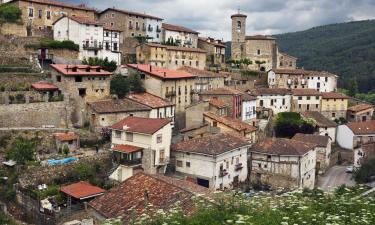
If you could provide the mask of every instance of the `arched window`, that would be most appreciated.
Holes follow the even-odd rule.
[[[241,29],[241,21],[237,21],[237,29]]]

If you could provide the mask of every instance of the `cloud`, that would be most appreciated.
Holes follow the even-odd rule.
[[[164,18],[166,22],[185,26],[200,32],[202,36],[210,36],[226,40],[230,40],[231,36],[231,22],[230,15],[236,13],[238,9],[243,13],[248,15],[247,22],[247,34],[274,34],[304,30],[315,26],[356,20],[375,19],[375,0],[188,0],[105,0],[59,0],[74,3],[86,3],[87,5],[102,9],[113,7],[125,9],[133,11],[142,12]]]

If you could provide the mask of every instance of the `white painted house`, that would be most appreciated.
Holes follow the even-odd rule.
[[[105,59],[107,56],[108,60],[114,60],[118,65],[121,64],[121,53],[119,52],[120,36],[120,31],[112,30],[108,28],[104,29],[102,24],[97,21],[90,18],[71,16],[73,17],[64,16],[57,20],[53,23],[54,27],[54,40],[62,41],[67,40],[73,41],[75,44],[79,45],[79,59],[81,60],[91,57]]]
[[[255,122],[256,118],[257,118],[256,110],[257,98],[248,94],[243,94],[242,97],[242,121],[249,122]]]
[[[218,190],[231,189],[246,180],[248,174],[247,167],[247,154],[249,143],[244,139],[229,133],[221,133],[219,134],[193,139],[172,145],[172,152],[173,162],[177,172],[184,176],[189,180],[213,190]]]
[[[338,126],[337,135],[337,143],[343,148],[353,150],[356,148],[360,147],[361,145],[374,142],[375,138],[375,120],[370,120],[372,121],[358,122],[352,122],[345,125],[342,125]]]
[[[181,26],[174,25],[165,23],[162,24],[163,40],[164,42],[168,42],[168,40],[173,40],[173,43],[177,44],[179,46],[193,48],[197,48],[198,46],[198,32],[188,28]]]
[[[320,112],[314,111],[305,111],[300,113],[302,117],[308,120],[313,123],[317,130],[318,130],[318,135],[329,136],[332,143],[335,143],[336,141],[337,124],[329,119],[323,116]]]
[[[316,145],[314,144],[297,141],[289,139],[275,138],[268,138],[263,141],[256,144],[249,149],[250,169],[250,174],[251,182],[256,184],[257,183],[268,184],[274,187],[280,187],[292,189],[301,188],[306,188],[313,189],[315,182],[316,152]]]
[[[162,19],[150,18],[146,18],[146,27],[147,25],[146,36],[153,38],[149,41],[152,42],[161,43],[162,41]]]
[[[113,153],[114,161],[119,164],[118,168],[110,175],[110,178],[122,182],[136,173],[140,171],[144,171],[150,173],[164,173],[170,157],[170,148],[172,133],[172,127],[170,119],[154,119],[129,116],[115,124],[111,128],[112,132],[111,143],[111,149]]]
[[[263,108],[270,109],[272,110],[274,115],[275,115],[281,112],[290,112],[291,110],[291,102],[292,94],[290,90],[289,89],[279,88],[277,88],[271,89],[267,88],[256,89],[255,94],[257,97],[257,102],[256,107],[259,108]]]

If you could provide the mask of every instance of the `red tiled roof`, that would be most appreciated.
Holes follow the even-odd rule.
[[[69,132],[67,133],[55,133],[53,134],[57,140],[62,141],[70,141],[78,139],[78,136],[73,132]]]
[[[322,98],[325,99],[348,99],[351,98],[345,95],[345,94],[334,92],[324,92],[326,93],[322,93]]]
[[[151,108],[148,107],[135,101],[125,98],[123,99],[111,99],[92,102],[87,103],[95,112],[100,113],[112,113],[125,112],[146,111],[151,111]]]
[[[246,36],[245,39],[248,40],[277,40],[274,38],[269,36],[261,35],[256,35],[252,36]]]
[[[337,77],[337,75],[324,71],[316,71],[300,69],[285,69],[282,68],[278,69],[273,69],[271,70],[277,74],[288,74],[297,75],[310,76],[314,76],[329,77],[333,76]]]
[[[174,151],[186,152],[202,154],[210,155],[215,156],[228,152],[232,150],[250,145],[248,141],[241,137],[228,133],[220,133],[218,134],[202,137],[180,142],[175,144],[171,146],[171,150]]]
[[[330,137],[323,135],[307,134],[297,133],[293,138],[293,140],[310,143],[316,144],[320,147],[327,147],[327,146],[329,142]]]
[[[255,152],[274,155],[281,155],[300,156],[305,154],[309,151],[314,149],[317,145],[316,144],[308,143],[303,142],[290,139],[278,138],[266,138],[265,140],[260,142],[256,144],[250,148],[250,152]]]
[[[113,147],[112,150],[115,151],[127,153],[131,153],[139,151],[140,151],[144,148],[136,147],[138,146],[126,145],[117,145]]]
[[[218,108],[223,108],[227,106],[227,105],[223,100],[216,98],[212,98],[211,100],[210,98],[209,104]]]
[[[156,67],[150,65],[142,64],[127,64],[127,66],[140,71],[159,78],[164,79],[178,79],[195,78],[196,76],[186,72],[182,71],[172,70]]]
[[[255,132],[257,129],[249,124],[245,123],[240,120],[225,116],[219,116],[214,113],[210,112],[204,112],[204,116],[206,116],[235,130],[240,131],[244,131],[247,133]]]
[[[192,67],[186,66],[184,66],[179,69],[180,70],[185,71],[192,74],[197,76],[200,77],[220,77],[225,78],[229,76],[226,74],[220,73],[222,72],[217,73],[210,71],[197,69]]]
[[[31,84],[32,88],[33,88],[37,90],[45,91],[54,90],[58,90],[58,87],[55,85],[51,83],[39,82],[35,83],[33,83]]]
[[[54,22],[53,24],[55,24],[62,19],[65,18],[65,17],[78,23],[81,24],[96,25],[100,26],[104,25],[102,23],[92,18],[88,17],[71,16],[63,16],[61,17]]]
[[[200,37],[199,36],[198,41],[202,41],[207,43],[211,45],[213,45],[219,47],[226,48],[226,45],[225,45],[221,43],[219,43],[215,40],[211,38],[208,38]]]
[[[131,177],[116,187],[111,189],[103,195],[88,203],[93,209],[105,218],[113,218],[122,217],[123,222],[128,221],[132,218],[137,218],[141,215],[146,212],[146,204],[150,205],[151,208],[156,210],[160,209],[167,211],[175,207],[178,202],[185,214],[190,214],[196,210],[193,198],[195,195],[207,194],[211,193],[205,188],[187,181],[160,175],[152,175],[141,172]]]
[[[98,66],[78,65],[58,64],[51,64],[50,66],[58,72],[64,75],[69,76],[109,76],[113,73],[111,73],[102,69]],[[73,69],[77,69],[76,73],[75,71],[74,73]],[[87,68],[91,69],[89,70],[91,71],[86,71]],[[95,71],[98,69],[100,69],[100,71]]]
[[[243,92],[229,87],[221,87],[223,88],[218,88],[205,91],[200,93],[200,95],[240,95],[244,94]]]
[[[352,132],[356,135],[362,135],[371,134],[375,134],[375,120],[369,120],[371,121],[359,122],[352,122],[347,124],[347,125]]]
[[[361,104],[356,105],[349,108],[348,107],[348,111],[354,112],[358,112],[366,110],[373,108],[375,107],[373,105],[361,103]]]
[[[119,9],[117,9],[113,7],[114,8],[108,8],[103,11],[100,12],[100,14],[102,14],[106,12],[106,11],[110,11],[110,10],[118,12],[125,14],[137,16],[153,19],[158,20],[164,20],[161,18],[157,17],[142,13],[135,12],[127,10]]]
[[[287,57],[294,58],[294,59],[298,59],[299,58],[289,55],[290,54],[280,52],[280,55]]]
[[[161,98],[157,96],[147,92],[143,92],[145,93],[132,93],[128,95],[128,98],[139,103],[152,108],[160,108],[164,107],[173,106],[174,104],[170,101],[166,99]]]
[[[253,101],[257,100],[256,96],[251,95],[246,93],[245,92],[242,96],[242,101]]]
[[[323,95],[320,92],[314,89],[292,89],[292,94],[295,96],[318,96]]]
[[[40,4],[51,5],[65,8],[69,8],[73,9],[89,11],[97,11],[93,8],[90,8],[88,7],[84,4],[77,5],[63,2],[59,1],[47,0],[24,0],[22,1],[29,2],[38,3]],[[9,2],[14,2],[19,0],[13,0]]]
[[[253,91],[252,92],[256,95],[288,95],[292,94],[291,90],[290,89],[282,88],[260,88]]]
[[[105,190],[101,188],[94,186],[86,182],[80,181],[80,182],[65,186],[60,189],[60,191],[64,193],[77,199],[84,199],[97,196],[105,193]]]
[[[172,31],[183,32],[188,33],[199,34],[199,32],[192,30],[192,29],[181,26],[174,25],[165,23],[163,23],[162,26],[163,29]]]
[[[165,45],[154,43],[146,43],[144,44],[151,47],[164,48],[168,51],[174,51],[189,52],[193,52],[205,54],[208,53],[204,50],[199,48],[193,48],[178,46]]]
[[[125,125],[127,127],[126,131],[138,133],[149,134],[151,135],[158,131],[171,122],[169,119],[162,119],[144,118],[130,116],[126,118],[113,125],[112,125],[111,129],[118,130],[124,130]]]
[[[337,124],[333,121],[329,119],[324,116],[319,112],[315,111],[305,111],[300,113],[303,117],[311,119],[315,122],[317,126],[322,127],[337,127]]]

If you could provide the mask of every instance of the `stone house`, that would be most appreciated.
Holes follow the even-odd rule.
[[[172,70],[176,70],[184,66],[187,66],[202,70],[205,68],[206,60],[206,51],[198,48],[191,48],[179,46],[164,45],[155,43],[144,43],[136,46],[136,55],[137,63],[142,64],[150,64],[153,66],[170,69]]]
[[[57,86],[51,83],[47,82],[36,82],[31,84],[31,88],[36,91],[40,93],[47,98],[46,100],[48,101],[51,97],[56,96],[57,96],[61,93],[60,92]]]
[[[369,104],[362,103],[360,104],[359,104],[349,107],[347,111],[347,117],[348,121],[355,122],[364,121],[368,121],[372,119],[374,111],[374,106]]]
[[[198,32],[188,28],[181,26],[164,23],[162,25],[162,39],[165,44],[169,41],[173,41],[173,45],[174,44],[178,46],[190,48],[197,48],[198,46]]]
[[[328,136],[324,136],[315,134],[305,134],[297,133],[293,138],[293,140],[309,143],[315,144],[317,145],[316,150],[316,170],[320,172],[321,173],[325,173],[325,172],[329,167],[330,163],[331,151],[331,140]]]
[[[246,180],[248,175],[247,166],[247,152],[250,145],[245,139],[229,133],[221,133],[204,137],[192,139],[174,144],[171,148],[171,161],[175,167],[177,173],[183,175],[187,179],[202,186],[215,190],[231,189]]]
[[[313,123],[316,128],[318,134],[321,135],[325,136],[329,136],[332,143],[335,143],[336,141],[337,124],[331,120],[325,117],[320,113],[316,111],[306,111],[304,112],[300,112],[301,117]]]
[[[121,52],[124,54],[131,54],[135,53],[135,48],[138,43],[137,41],[133,40],[136,37],[149,37],[153,38],[152,41],[157,42],[161,41],[161,31],[162,18],[161,18],[143,13],[134,12],[115,8],[108,8],[103,11],[99,13],[98,17],[100,22],[104,24],[105,27],[110,27],[110,28],[122,31],[122,43],[120,46]]]
[[[326,93],[322,93],[321,108],[321,113],[326,117],[332,120],[333,120],[341,118],[346,118],[348,106],[348,100],[351,99],[347,96],[343,94],[334,92],[324,92]]]
[[[103,59],[108,58],[109,61],[115,61],[118,65],[121,64],[121,54],[119,51],[120,38],[121,32],[111,29],[104,28],[102,24],[97,20],[85,17],[78,17],[74,16],[70,17],[64,16],[57,20],[53,23],[54,29],[54,40],[60,40],[58,41],[68,40],[72,41],[79,46],[79,59],[81,60],[91,58],[89,57]]]
[[[316,156],[316,144],[302,142],[289,139],[276,138],[276,139],[267,138],[267,139],[252,146],[249,150],[249,170],[251,182],[255,184],[261,183],[270,185],[275,188],[280,187],[291,189],[304,188],[314,189],[315,180]]]
[[[126,223],[132,220],[138,220],[146,210],[166,210],[174,208],[176,204],[180,205],[184,214],[189,215],[196,210],[193,198],[196,196],[209,195],[210,193],[208,189],[188,181],[160,175],[153,175],[141,172],[137,174],[115,187],[111,189],[101,196],[90,202],[89,203],[89,213],[97,220],[97,224],[101,224],[107,219],[114,219],[121,218],[122,222]]]
[[[185,71],[192,74],[198,76],[196,77],[195,90],[197,94],[198,94],[205,91],[224,87],[225,85],[225,80],[227,76],[226,74],[220,73],[211,72],[211,71],[197,69],[192,67],[185,66],[178,69],[184,71]]]
[[[79,5],[56,1],[48,0],[12,0],[8,2],[17,6],[21,9],[22,13],[22,17],[23,27],[26,31],[27,36],[45,36],[49,37],[52,36],[53,27],[53,23],[61,17],[64,16],[69,16],[86,17],[94,20],[96,10],[88,7],[83,4]]]
[[[205,91],[199,93],[199,100],[209,100],[213,98],[222,100],[229,108],[228,115],[234,118],[242,119],[242,96],[246,94],[245,93],[236,89],[227,87],[221,87],[223,88],[218,88]]]
[[[351,122],[345,125],[342,125],[338,126],[337,133],[337,142],[341,147],[346,149],[353,150],[356,148],[360,147],[364,144],[371,143],[373,143],[375,139],[375,120],[369,120],[371,121],[359,122]]]
[[[220,68],[224,68],[226,67],[225,56],[225,51],[226,47],[225,44],[223,44],[221,40],[216,40],[212,38],[208,37],[208,38],[199,37],[198,40],[198,48],[205,50],[207,52],[207,56],[206,67],[209,67],[216,66]]]
[[[291,107],[292,105],[291,111],[294,112],[312,111],[316,111],[320,112],[321,110],[320,103],[321,105],[321,97],[322,99],[321,93],[313,89],[292,89],[292,102]]]
[[[253,95],[255,95],[257,99],[257,101],[256,108],[260,110],[265,109],[271,109],[274,115],[276,115],[281,112],[290,112],[291,110],[291,102],[292,94],[290,90],[289,89],[281,88],[272,88],[274,89],[266,88],[261,88],[254,91],[253,90]]]
[[[295,69],[297,65],[296,66],[297,58],[289,55],[285,53],[280,53],[279,51],[278,58],[278,68],[283,69]]]
[[[85,120],[84,116],[87,102],[95,101],[104,99],[108,97],[110,93],[110,79],[111,73],[104,70],[97,66],[79,65],[57,64],[51,64],[52,71],[51,72],[51,77],[53,82],[61,91],[65,95],[69,95],[75,108],[72,118],[73,123],[76,123],[82,126]]]
[[[77,135],[73,132],[68,132],[64,133],[54,133],[53,135],[55,139],[56,148],[60,151],[64,150],[65,146],[68,147],[69,151],[71,151],[76,150],[80,148],[79,136]]]
[[[167,99],[162,98],[147,92],[143,92],[145,93],[130,93],[127,97],[127,98],[132,100],[147,107],[151,108],[150,116],[148,117],[153,118],[167,118],[171,120],[173,124],[174,123],[175,111],[175,106],[172,102]]]
[[[170,147],[172,135],[172,125],[170,119],[155,119],[130,116],[110,126],[112,131],[111,144],[111,149],[113,153],[114,161],[120,165],[117,168],[110,176],[109,178],[122,182],[141,170],[150,173],[164,173],[170,158]]]
[[[214,113],[210,112],[205,112],[203,115],[204,119],[204,123],[208,123],[210,127],[218,128],[220,133],[225,133],[229,132],[230,133],[235,134],[246,139],[249,143],[255,143],[257,140],[257,130],[258,129],[253,126],[238,119],[235,119],[231,117],[225,116],[220,116]]]
[[[109,127],[119,121],[129,116],[132,116],[148,118],[150,117],[150,113],[152,109],[149,107],[134,101],[127,98],[122,99],[110,99],[91,102],[87,103],[87,115],[86,117],[89,121],[91,129],[98,132],[103,128]]]

